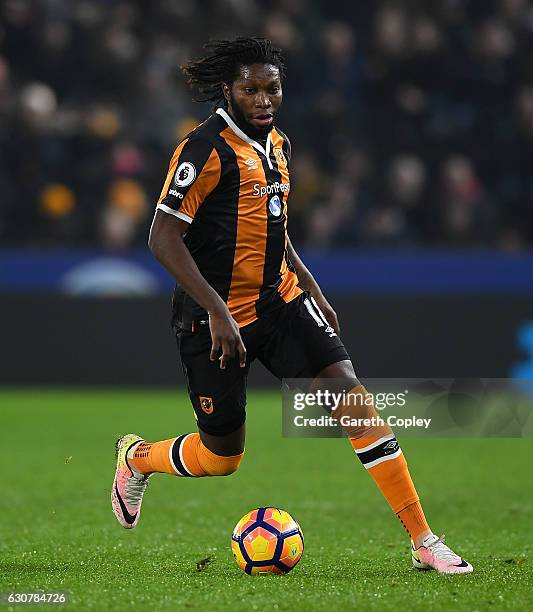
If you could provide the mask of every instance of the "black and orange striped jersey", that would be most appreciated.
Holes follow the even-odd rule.
[[[300,294],[297,277],[287,257],[287,201],[290,190],[289,170],[290,142],[280,130],[272,129],[264,145],[250,138],[239,128],[224,109],[220,108],[180,143],[173,155],[157,208],[190,223],[184,241],[203,276],[227,304],[232,315],[240,327],[247,325],[275,307],[292,300]],[[206,317],[205,311],[189,297],[181,287],[177,286],[173,297],[174,321]]]

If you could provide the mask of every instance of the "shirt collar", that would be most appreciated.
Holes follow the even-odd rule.
[[[236,135],[241,139],[263,154],[266,158],[269,168],[273,168],[270,158],[271,140],[271,132],[268,133],[266,143],[266,147],[263,146],[255,140],[251,138],[241,129],[237,125],[224,108],[217,108],[216,113],[221,116]]]

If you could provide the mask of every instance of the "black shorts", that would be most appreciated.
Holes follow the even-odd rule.
[[[312,299],[306,292],[292,301],[265,315],[260,319],[240,329],[242,339],[247,350],[247,366],[241,369],[237,358],[232,359],[222,371],[219,366],[219,361],[210,361],[210,353],[212,344],[209,326],[206,320],[195,322],[194,330],[178,328],[177,335],[178,347],[191,401],[195,412],[199,428],[211,435],[225,435],[237,429],[246,421],[246,382],[250,365],[256,358],[277,378],[314,378],[324,367],[350,358],[341,340],[323,319]]]

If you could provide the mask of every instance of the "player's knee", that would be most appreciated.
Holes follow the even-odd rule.
[[[352,388],[346,396],[345,400],[341,401],[336,408],[335,415],[340,421],[345,431],[350,439],[370,438],[375,439],[388,435],[392,433],[390,426],[381,418],[374,405],[374,398],[360,382],[356,387]]]
[[[201,455],[199,458],[201,465],[207,475],[212,476],[227,476],[237,471],[244,455],[244,451],[238,455],[226,456],[217,455],[208,449],[202,444],[201,447]]]
[[[221,457],[218,465],[213,469],[218,470],[212,475],[223,476],[227,476],[232,474],[237,471],[244,455],[244,452],[239,455],[227,457]]]

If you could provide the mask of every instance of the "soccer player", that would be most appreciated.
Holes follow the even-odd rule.
[[[278,378],[313,378],[320,387],[329,379],[342,380],[344,388],[355,394],[367,393],[357,378],[349,356],[339,337],[338,318],[314,279],[295,251],[287,233],[287,212],[290,187],[289,168],[292,150],[288,137],[274,125],[281,103],[285,69],[282,53],[264,38],[239,38],[229,41],[214,41],[205,46],[209,54],[182,67],[190,85],[198,91],[197,100],[213,102],[216,110],[178,145],[172,158],[152,224],[149,241],[151,252],[176,280],[173,302],[173,323],[191,402],[197,419],[198,431],[151,443],[132,433],[117,440],[117,466],[112,492],[112,509],[123,528],[136,527],[146,486],[154,473],[166,473],[182,477],[224,476],[237,470],[244,454],[246,383],[250,363],[257,358]],[[411,537],[413,565],[421,569],[433,568],[442,573],[469,573],[473,567],[449,549],[430,529],[399,445],[388,425],[353,430],[349,438],[354,450]],[[358,408],[358,416],[377,416],[375,409],[366,403]]]

